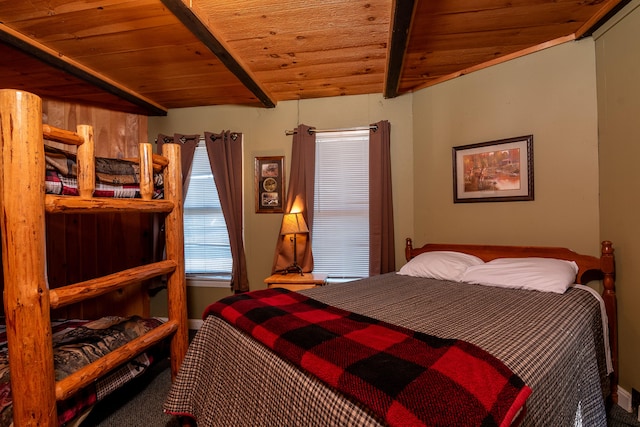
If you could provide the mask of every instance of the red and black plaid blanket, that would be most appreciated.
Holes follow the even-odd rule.
[[[413,331],[331,306],[279,287],[231,296],[210,305],[205,311],[204,316],[215,315],[244,331],[286,359],[317,377],[347,396],[359,400],[391,426],[508,426],[523,407],[532,390],[498,359],[476,346],[460,340],[444,339]]]

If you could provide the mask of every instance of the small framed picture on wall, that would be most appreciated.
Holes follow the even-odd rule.
[[[284,156],[273,156],[269,157],[255,157],[255,201],[256,213],[284,213],[284,191],[285,179]]]

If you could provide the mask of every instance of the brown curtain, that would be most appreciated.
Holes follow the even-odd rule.
[[[183,197],[186,197],[191,168],[196,148],[199,142],[200,137],[198,134],[192,135],[175,134],[170,136],[159,134],[157,138],[157,150],[158,154],[162,154],[162,145],[165,143],[175,143],[181,145],[181,161],[182,173],[183,193]]]
[[[395,271],[394,227],[390,151],[390,123],[386,120],[371,125],[369,148],[369,195],[370,211],[369,215],[370,237],[370,263],[369,272],[370,276]]]
[[[205,132],[205,141],[210,165],[212,170],[228,232],[233,263],[232,272],[231,287],[234,292],[244,292],[249,290],[249,284],[243,238],[243,200],[242,177],[242,134],[224,131],[219,134]]]
[[[315,150],[315,133],[310,131],[311,127],[304,125],[298,125],[293,136],[290,173],[290,177],[285,207],[285,213],[289,213],[295,207],[301,209],[309,230],[308,234],[297,235],[297,262],[302,268],[304,272],[312,272],[314,265],[311,244],[314,207]],[[292,247],[284,242],[285,236],[280,235],[278,229],[278,237],[273,264],[272,273],[283,269],[292,264],[293,260]]]
[[[175,134],[171,136],[159,134],[156,141],[157,147],[157,153],[162,155],[162,146],[166,143],[175,143],[181,145],[181,164],[182,172],[183,198],[186,197],[191,168],[196,148],[198,144],[200,136],[198,134],[192,135]],[[165,241],[164,236],[164,222],[156,215],[154,218],[154,259],[158,261],[164,258]]]

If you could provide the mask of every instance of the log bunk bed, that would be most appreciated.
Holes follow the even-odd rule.
[[[76,132],[58,129],[42,123],[42,100],[29,92],[4,89],[0,92],[0,123],[2,151],[0,167],[0,193],[2,252],[4,279],[4,304],[10,369],[14,425],[58,426],[57,403],[63,401],[119,366],[160,343],[169,340],[172,377],[176,375],[188,347],[184,262],[180,147],[174,144],[164,144],[162,156],[154,154],[150,143],[140,143],[140,199],[94,198],[95,185],[93,131],[91,126],[79,125]],[[164,216],[166,259],[50,290],[46,273],[45,215],[120,213],[156,213]],[[59,381],[55,379],[52,334],[51,310],[101,296],[128,286],[166,275],[168,302],[168,320]],[[45,157],[43,139],[77,146],[77,179],[79,196],[65,196],[45,194]],[[164,167],[164,199],[153,199],[153,167]]]

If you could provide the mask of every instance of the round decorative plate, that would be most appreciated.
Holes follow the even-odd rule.
[[[265,191],[267,191],[272,192],[276,190],[277,186],[277,181],[273,178],[268,178],[263,181],[263,187]]]

